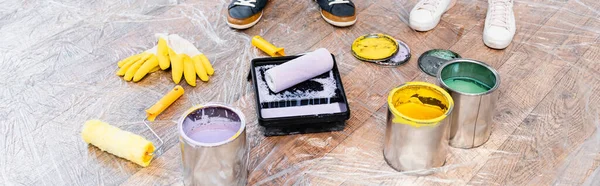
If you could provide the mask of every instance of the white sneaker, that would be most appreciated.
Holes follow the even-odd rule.
[[[443,13],[450,9],[455,4],[456,0],[420,0],[410,12],[409,23],[410,27],[418,31],[428,31],[434,28],[439,22]]]
[[[498,49],[503,49],[507,47],[511,42],[514,36],[516,30],[515,19],[513,9],[513,0],[488,0],[488,7],[483,35],[483,40],[486,45],[491,48]]]

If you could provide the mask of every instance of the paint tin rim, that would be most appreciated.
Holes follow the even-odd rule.
[[[438,70],[436,74],[437,78],[440,83],[444,88],[462,95],[473,96],[477,96],[486,95],[491,93],[495,91],[499,86],[501,82],[499,73],[491,66],[483,62],[476,60],[463,58],[459,58],[447,62],[438,68]],[[479,93],[468,93],[455,90],[446,85],[441,76],[442,70],[446,67],[452,64],[457,63],[461,63],[463,62],[468,63],[472,63],[480,65],[484,67],[490,71],[495,76],[496,80],[495,84],[492,88],[485,92]]]
[[[434,84],[426,82],[415,81],[413,82],[407,82],[393,89],[390,92],[387,99],[388,108],[392,114],[396,115],[404,119],[413,122],[415,124],[405,123],[416,127],[429,126],[435,126],[445,119],[451,115],[454,105],[454,101],[451,95],[446,91],[442,88]],[[448,108],[446,112],[442,115],[432,119],[423,120],[421,119],[415,119],[407,116],[403,114],[392,106],[392,100],[393,96],[397,91],[406,86],[425,86],[433,89],[437,91],[445,97],[447,98],[448,102]]]
[[[243,114],[240,110],[228,105],[220,103],[208,103],[206,104],[194,106],[186,111],[180,118],[177,123],[180,140],[194,147],[219,147],[234,141],[235,140],[240,137],[241,134],[245,132],[246,124],[245,119]],[[227,109],[237,114],[240,119],[240,125],[236,133],[232,136],[225,140],[213,143],[205,143],[197,141],[192,139],[187,135],[185,133],[183,129],[183,122],[188,115],[195,111],[207,107],[219,107]]]

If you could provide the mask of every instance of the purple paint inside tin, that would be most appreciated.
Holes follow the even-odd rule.
[[[225,107],[217,106],[208,106],[193,111],[187,115],[182,124],[182,129],[186,136],[195,141],[201,143],[217,143],[226,141],[232,137],[234,137],[241,127],[241,119],[235,112]]]

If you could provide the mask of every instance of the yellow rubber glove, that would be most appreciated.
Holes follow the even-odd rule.
[[[203,81],[209,81],[209,75],[214,75],[214,70],[207,57],[198,50],[192,43],[175,34],[171,34],[168,38],[169,45],[172,50],[169,54],[171,62],[172,68],[172,75],[174,83],[179,83],[183,74],[187,83],[192,86],[196,86],[196,74]]]
[[[158,34],[154,35],[156,36],[158,40],[157,45],[157,54],[159,65],[162,70],[167,70],[170,66],[170,62],[169,51],[171,50],[169,46],[168,45],[168,35],[166,34]]]
[[[149,73],[155,72],[160,69],[165,69],[170,67],[169,49],[168,42],[168,34],[157,34],[155,35],[158,40],[157,45],[150,49],[138,54],[129,57],[123,60],[118,62],[118,66],[121,68],[117,71],[117,75],[124,76],[125,81],[131,81],[138,82]]]
[[[156,54],[157,48],[156,46],[139,54],[134,55],[123,60],[117,63],[120,68],[117,72],[117,75],[124,76],[124,80],[138,82],[149,73],[159,70],[159,64],[157,55]]]

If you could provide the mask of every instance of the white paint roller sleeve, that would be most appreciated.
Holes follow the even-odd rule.
[[[333,59],[331,54],[326,48],[321,48],[314,51],[270,69],[265,72],[265,78],[268,86],[272,91],[276,93],[291,87],[329,71],[333,68]]]

